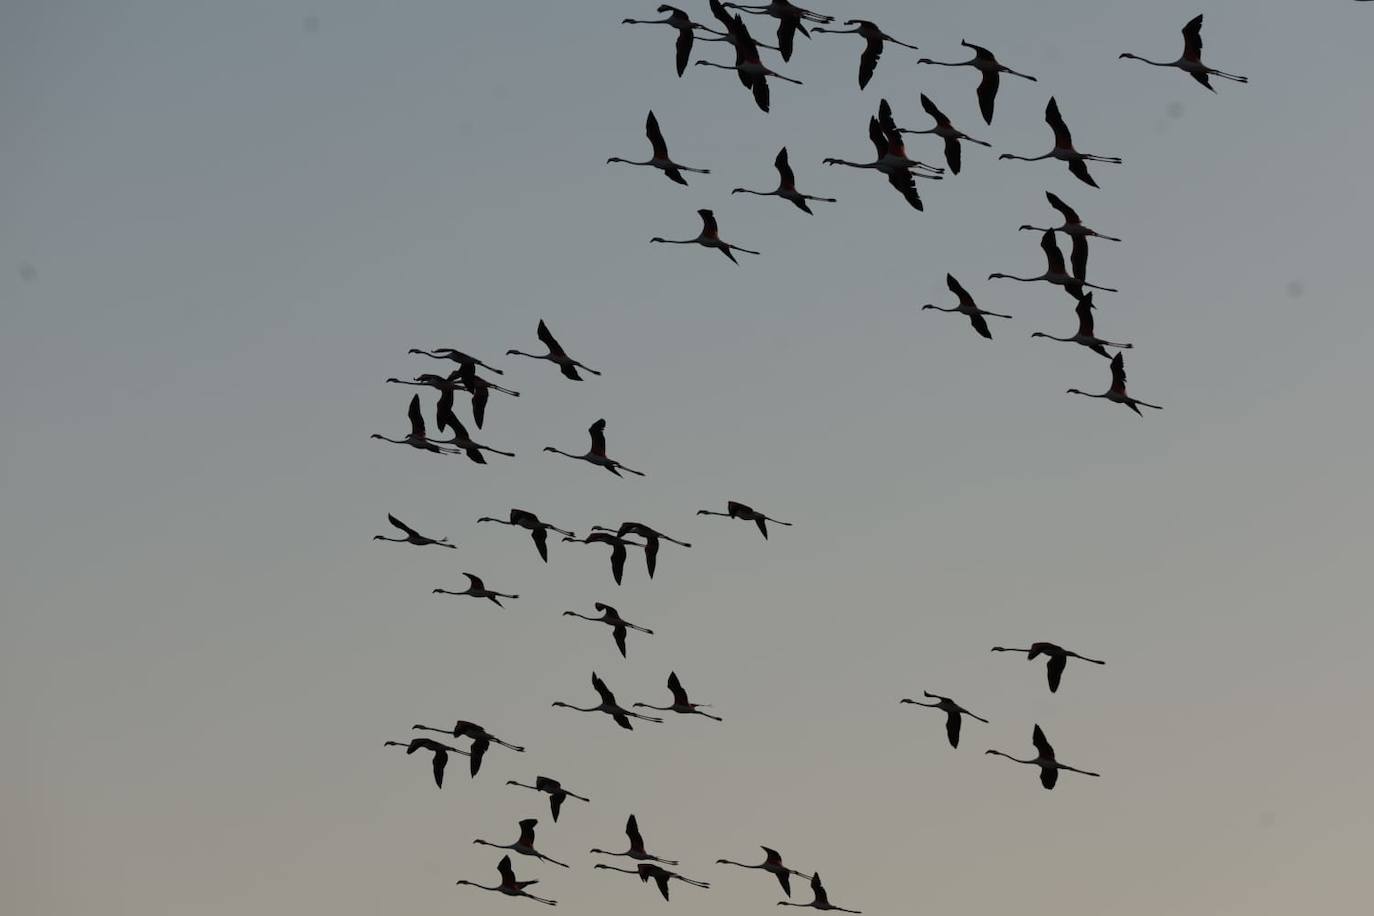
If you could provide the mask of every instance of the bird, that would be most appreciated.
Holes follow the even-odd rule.
[[[1058,227],[1037,227],[1030,225],[1021,225],[1020,231],[1032,230],[1042,232],[1061,232],[1073,239],[1070,260],[1073,276],[1085,280],[1088,255],[1088,237],[1118,242],[1122,239],[1099,233],[1083,224],[1077,212],[1056,195],[1047,191],[1046,196],[1050,204],[1065,217],[1065,225]]]
[[[1024,282],[1046,282],[1063,287],[1076,300],[1082,300],[1085,288],[1113,292],[1118,292],[1114,289],[1090,283],[1084,279],[1068,272],[1063,256],[1055,240],[1053,232],[1043,232],[1040,246],[1045,256],[1047,264],[1046,272],[1040,276],[1026,277],[1001,273],[990,274],[989,279],[1003,278]]]
[[[650,160],[639,162],[613,157],[607,159],[607,164],[620,163],[641,166],[651,166],[660,170],[671,180],[684,186],[688,184],[682,172],[709,174],[709,169],[692,168],[673,162],[670,157],[655,114],[650,110],[646,122],[646,134],[652,146],[653,155]]]
[[[922,58],[916,63],[952,67],[970,66],[980,71],[981,79],[977,93],[981,113],[986,123],[990,125],[993,119],[996,98],[1000,82],[1000,74],[1004,73],[1031,81],[1037,81],[1036,77],[1013,70],[1000,63],[988,49],[961,40],[961,45],[972,50],[975,56],[970,60],[957,62],[943,62]]]
[[[947,274],[947,286],[958,298],[958,306],[947,308],[931,304],[922,305],[922,310],[930,309],[967,315],[976,332],[985,338],[993,339],[985,319],[985,315],[1009,319],[1013,316],[983,310],[976,304],[971,296],[952,274]]]
[[[390,524],[404,533],[405,537],[393,538],[382,535],[375,535],[372,539],[400,543],[407,543],[418,546],[427,546],[432,545],[456,549],[456,545],[449,542],[447,538],[432,538],[422,535],[389,513],[387,517]]]
[[[739,264],[732,252],[736,251],[756,255],[760,255],[759,251],[743,248],[721,240],[719,236],[717,221],[712,210],[700,208],[697,212],[703,223],[702,231],[696,238],[680,240],[672,240],[659,237],[650,238],[650,243],[683,244],[697,244],[718,250],[733,262]]]
[[[1078,318],[1078,329],[1074,336],[1062,338],[1038,331],[1031,334],[1031,338],[1044,338],[1056,341],[1077,343],[1106,358],[1112,358],[1105,348],[1110,347],[1125,349],[1134,347],[1132,343],[1117,343],[1101,339],[1095,335],[1092,311],[1095,307],[1092,300],[1094,294],[1088,293],[1078,301],[1075,311]]]
[[[998,159],[1026,161],[1038,161],[1053,158],[1066,162],[1071,173],[1081,181],[1095,188],[1099,187],[1088,171],[1086,163],[1090,161],[1117,164],[1124,162],[1121,158],[1082,153],[1074,148],[1071,134],[1061,115],[1055,98],[1051,97],[1046,107],[1045,120],[1052,130],[1054,137],[1054,146],[1051,151],[1040,156],[1030,157],[1007,153],[1000,154]]]
[[[405,385],[431,387],[441,392],[462,390],[470,392],[474,421],[479,429],[483,427],[484,413],[492,389],[511,396],[520,397],[519,392],[501,386],[482,378],[476,374],[475,363],[465,363],[457,370],[452,371],[447,377],[430,373],[423,373],[410,380],[388,378],[386,382]]]
[[[869,117],[869,138],[875,149],[876,159],[871,163],[858,163],[832,157],[823,160],[824,164],[876,170],[886,175],[890,183],[915,210],[923,210],[924,206],[914,183],[914,178],[918,176],[938,181],[940,170],[911,159],[906,154],[904,144],[892,118],[890,107],[885,100],[881,100],[878,117]]]
[[[991,651],[1025,653],[1030,661],[1043,654],[1047,659],[1047,677],[1049,689],[1053,693],[1058,690],[1063,672],[1069,658],[1074,658],[1099,665],[1105,665],[1104,661],[1086,657],[1050,642],[1037,641],[1033,643],[1028,649],[1018,648],[993,647]]]
[[[833,911],[855,914],[862,912],[855,910],[842,908],[831,904],[826,891],[822,884],[820,876],[818,872],[811,877],[810,884],[813,894],[813,901],[806,904],[800,904],[788,901],[779,901],[778,905],[814,908],[818,910]]]
[[[610,870],[638,876],[644,884],[653,879],[665,901],[669,900],[669,881],[675,879],[694,886],[704,888],[710,888],[709,883],[698,881],[668,870],[658,865],[646,862],[641,862],[633,869],[626,869],[603,863],[598,863],[592,868]]]
[[[801,8],[785,0],[771,0],[766,6],[751,6],[728,2],[721,5],[726,8],[731,8],[758,15],[768,15],[778,19],[779,23],[777,35],[780,51],[784,61],[789,61],[793,51],[795,33],[799,31],[802,35],[811,38],[803,22],[826,24],[834,21],[833,17]]]
[[[632,469],[607,456],[605,436],[606,419],[602,418],[595,421],[588,429],[591,445],[589,451],[582,455],[564,452],[552,446],[545,447],[544,451],[587,462],[595,466],[602,467],[619,478],[621,470],[640,477],[646,476],[643,472]]]
[[[527,818],[519,821],[520,835],[514,844],[499,844],[481,839],[474,839],[473,844],[511,850],[517,853],[551,863],[566,868],[570,868],[567,864],[552,858],[538,851],[535,847],[535,829],[538,822],[536,818]]]
[[[475,442],[471,437],[466,428],[457,418],[452,409],[454,397],[454,389],[450,387],[442,390],[436,408],[436,421],[441,431],[448,429],[454,434],[450,440],[434,440],[440,444],[450,446],[466,455],[474,463],[487,464],[483,451],[514,458],[514,453],[498,449]]]
[[[642,538],[648,576],[653,578],[656,567],[656,559],[661,541],[667,541],[690,549],[691,544],[668,536],[641,522],[628,521],[622,523],[617,529],[601,526],[594,526],[589,530],[609,532],[613,531],[623,538],[627,535],[636,535]]]
[[[459,737],[466,737],[472,740],[470,748],[470,776],[475,777],[479,771],[484,757],[493,742],[516,752],[524,752],[525,748],[510,743],[496,737],[475,723],[459,719],[452,729],[435,728],[419,724],[412,726],[412,730],[426,730]]]
[[[426,750],[433,753],[432,769],[436,786],[442,789],[444,772],[448,762],[448,754],[453,753],[469,756],[469,752],[458,749],[427,738],[420,737],[411,739],[407,742],[393,741],[386,741],[383,746],[396,746],[405,748],[408,756],[419,750]]]
[[[376,439],[395,444],[407,445],[417,449],[437,454],[455,454],[456,452],[430,440],[426,435],[426,429],[418,394],[412,397],[408,409],[408,416],[411,427],[410,432],[402,439],[393,439],[381,434],[372,434],[370,438]]]
[[[574,798],[589,803],[590,799],[567,790],[558,780],[543,776],[537,776],[534,785],[527,785],[514,780],[508,780],[506,784],[522,787],[536,791],[548,793],[552,818],[557,823],[563,802],[568,798]]]
[[[589,533],[585,538],[565,537],[564,542],[571,541],[588,544],[598,543],[610,545],[611,549],[610,562],[614,580],[618,586],[622,583],[624,568],[627,556],[627,546],[644,547],[640,542],[627,540],[619,535],[602,531],[595,531]]]
[[[486,588],[481,578],[473,574],[465,572],[463,574],[469,581],[469,585],[466,591],[453,591],[440,588],[434,588],[432,593],[454,596],[468,596],[487,599],[500,607],[504,607],[500,602],[499,598],[518,599],[520,595],[514,594],[501,593]]]
[[[1095,398],[1101,398],[1125,405],[1138,415],[1143,417],[1138,407],[1143,406],[1159,410],[1163,409],[1160,405],[1144,402],[1130,396],[1127,392],[1126,385],[1127,381],[1122,354],[1119,352],[1112,357],[1110,366],[1112,374],[1111,387],[1104,394],[1092,394],[1076,389],[1069,389],[1065,392]]]
[[[1068,766],[1058,762],[1053,748],[1046,738],[1040,726],[1035,724],[1032,740],[1037,752],[1036,758],[1024,760],[996,750],[989,749],[984,753],[1004,757],[1016,762],[1041,767],[1040,780],[1043,787],[1051,791],[1057,783],[1059,770],[1065,770],[1099,778],[1100,774]]]
[[[542,560],[548,563],[547,537],[550,530],[568,537],[574,537],[574,532],[562,529],[542,521],[535,513],[520,508],[511,508],[507,520],[491,517],[478,518],[477,523],[490,522],[524,528],[530,531],[532,539]]]
[[[922,93],[920,99],[923,108],[936,122],[935,126],[926,130],[898,129],[901,134],[931,134],[944,139],[945,159],[952,174],[959,174],[961,169],[961,139],[981,146],[990,147],[990,143],[973,138],[954,127],[951,120],[930,100],[928,96]]]
[[[702,711],[711,704],[694,703],[690,701],[687,694],[675,672],[670,672],[667,683],[673,701],[670,706],[658,707],[643,703],[634,703],[633,707],[650,709],[658,711],[700,715],[719,722],[724,721],[721,717]]]
[[[678,32],[675,46],[675,61],[677,76],[682,77],[689,61],[694,39],[694,31],[702,27],[691,20],[683,10],[666,4],[662,4],[657,7],[657,12],[669,14],[668,18],[660,20],[637,20],[629,17],[622,20],[622,24],[667,24]]]
[[[764,515],[751,507],[740,502],[731,500],[727,502],[727,511],[723,512],[701,509],[697,511],[697,515],[717,516],[737,519],[754,522],[765,539],[768,538],[767,522],[791,527],[792,523],[783,521]]]
[[[602,701],[596,706],[585,708],[579,707],[560,701],[553,702],[552,706],[587,712],[600,712],[611,716],[618,725],[627,730],[634,730],[630,719],[633,718],[662,724],[662,719],[633,712],[622,707],[617,703],[614,695],[599,676],[593,671],[592,678],[593,686]]]
[[[556,905],[556,901],[536,896],[527,892],[526,888],[538,883],[538,880],[522,881],[517,881],[512,868],[509,855],[505,855],[498,864],[498,870],[501,877],[501,885],[490,887],[466,880],[458,880],[456,884],[470,886],[485,890],[499,892],[508,896],[525,897],[549,905]]]
[[[946,732],[951,747],[958,748],[963,714],[967,715],[976,720],[988,724],[987,720],[962,707],[950,698],[923,691],[924,696],[938,701],[929,703],[907,698],[900,700],[901,704],[910,704],[940,709],[946,713]]]
[[[626,857],[642,861],[656,862],[661,864],[675,866],[681,864],[677,861],[665,859],[648,853],[639,829],[636,816],[632,813],[628,818],[626,825],[625,832],[629,840],[629,849],[621,854],[595,848],[590,850],[590,854],[599,854],[617,857]]]
[[[760,196],[777,196],[792,203],[807,214],[813,214],[806,201],[835,202],[837,199],[806,195],[797,191],[794,174],[789,164],[787,147],[783,147],[774,159],[774,165],[780,176],[780,183],[777,189],[770,191],[762,191],[739,188],[732,189],[732,194],[744,193]]]
[[[775,876],[787,897],[791,897],[790,879],[793,875],[810,880],[811,876],[787,867],[783,863],[781,854],[772,848],[761,846],[766,856],[765,861],[758,865],[736,862],[726,859],[717,859],[715,864],[725,864],[743,868],[767,871]]]
[[[571,611],[564,611],[562,616],[571,616],[590,621],[602,623],[612,627],[614,641],[617,646],[622,657],[627,657],[626,646],[627,630],[632,629],[652,636],[654,631],[631,623],[623,619],[616,608],[598,601],[594,606],[598,610],[602,612],[602,617],[594,617]]]
[[[752,92],[757,107],[766,113],[770,110],[770,91],[768,80],[769,76],[801,86],[801,81],[781,75],[761,62],[757,43],[752,37],[739,15],[730,15],[718,0],[709,0],[712,13],[725,27],[735,52],[735,63],[730,65],[701,60],[696,61],[696,65],[736,71],[741,84]]]
[[[1177,68],[1188,74],[1204,87],[1215,93],[1209,78],[1213,76],[1241,83],[1248,83],[1247,77],[1226,73],[1207,66],[1201,62],[1201,53],[1203,46],[1201,34],[1203,15],[1199,13],[1183,27],[1184,48],[1182,56],[1178,60],[1170,62],[1154,61],[1126,51],[1119,55],[1119,59],[1131,59],[1159,67],[1170,67]]]
[[[477,358],[452,348],[442,347],[431,350],[426,350],[419,348],[412,348],[407,352],[412,355],[423,355],[436,359],[449,360],[461,364],[468,363],[485,368],[497,374],[504,374],[503,370],[495,367]]]
[[[874,74],[878,62],[884,50],[884,43],[888,42],[917,51],[917,46],[905,43],[887,34],[874,22],[861,19],[846,20],[844,25],[854,25],[854,29],[831,29],[816,27],[812,29],[812,33],[847,34],[858,34],[866,40],[866,46],[861,55],[858,79],[860,90],[864,90]]]
[[[516,349],[507,350],[507,355],[513,355],[536,359],[548,360],[558,366],[564,377],[574,381],[582,381],[581,376],[576,372],[579,368],[594,375],[601,375],[601,373],[570,357],[549,330],[542,318],[537,326],[537,336],[545,345],[548,352],[541,354],[526,353]]]

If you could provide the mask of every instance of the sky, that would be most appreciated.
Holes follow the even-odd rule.
[[[494,884],[499,854],[470,840],[513,841],[520,817],[540,817],[540,847],[573,870],[515,862],[562,911],[624,916],[664,904],[629,877],[592,869],[589,847],[621,848],[625,815],[637,813],[649,846],[713,888],[673,887],[675,913],[770,912],[779,890],[769,876],[713,865],[775,845],[796,869],[820,869],[835,903],[869,912],[1275,915],[1357,909],[1374,843],[1368,571],[1371,458],[1368,268],[1369,8],[1352,2],[1206,4],[1206,60],[1252,80],[1209,94],[1183,74],[1116,59],[1122,50],[1171,60],[1196,3],[814,1],[837,18],[868,17],[921,51],[889,47],[868,90],[857,88],[858,37],[802,37],[764,116],[731,74],[698,67],[676,78],[669,29],[619,25],[622,17],[657,18],[652,3],[8,1],[0,5],[0,499],[0,728],[0,901],[29,914],[521,912],[538,905],[453,886],[459,878]],[[519,399],[494,396],[480,440],[518,454],[480,467],[369,440],[403,434],[410,391],[383,381],[437,367],[408,348],[452,345],[500,365]],[[1100,334],[1127,342],[1131,393],[1165,408],[1146,416],[1063,392],[1107,390],[1106,360],[1029,334],[1074,332],[1073,304],[1061,289],[985,279],[990,272],[1038,273],[1046,190],[1061,194],[1093,227],[1126,240],[1091,247]],[[912,212],[879,176],[820,163],[869,157],[866,120],[885,97],[903,126],[925,127],[920,92],[995,150],[966,148],[963,175],[921,185],[926,212]],[[554,542],[545,566],[523,532],[474,522],[515,505],[573,530],[638,518],[694,545],[664,548],[652,583],[632,555],[623,586],[611,582],[604,548]],[[425,762],[381,744],[462,717],[529,749],[492,751],[475,781],[457,763],[439,792]],[[594,670],[627,702],[665,703],[670,669],[725,722],[683,716],[630,731],[550,703],[591,704]],[[1082,150],[1124,157],[1086,188],[1058,164],[997,161],[1050,147],[1042,110],[1053,93]],[[1004,81],[993,126],[978,118],[973,71],[915,64],[964,58],[966,38],[1040,81]],[[1037,722],[1067,763],[1104,774],[1041,790],[1034,771],[981,753],[989,747],[1026,757]],[[678,160],[712,170],[684,187],[606,157],[647,158],[642,122],[652,108]],[[803,192],[839,199],[807,217],[784,202],[728,193],[774,186],[773,156],[786,144]],[[1041,665],[988,649],[1051,639],[1108,665],[1072,665],[1052,696]],[[605,373],[578,384],[506,349],[534,350],[541,317],[574,356]],[[605,630],[561,615],[602,600],[650,629],[621,660]],[[947,271],[996,312],[993,342],[922,303],[948,304]],[[715,208],[725,240],[763,252],[735,266],[708,250],[647,242],[695,235],[699,207]],[[938,712],[897,704],[925,690],[952,696],[984,718],[949,749]],[[649,476],[622,479],[540,450],[580,451],[603,416],[611,453]],[[545,798],[503,784],[542,773],[592,798],[550,823]],[[751,525],[693,514],[733,498],[795,524],[762,541]],[[455,552],[375,542],[390,513],[459,545]],[[462,587],[464,570],[520,597],[504,609],[429,592]],[[939,141],[912,137],[912,153],[938,162]]]

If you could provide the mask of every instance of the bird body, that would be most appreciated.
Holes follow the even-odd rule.
[[[1040,767],[1040,781],[1045,789],[1052,790],[1057,783],[1058,775],[1061,770],[1073,772],[1098,778],[1100,774],[1072,767],[1058,762],[1054,749],[1047,740],[1040,726],[1035,724],[1033,734],[1033,742],[1038,755],[1030,759],[1021,759],[996,750],[986,750],[986,754],[1001,756],[1019,763]]]
[[[809,880],[813,877],[789,868],[783,863],[781,854],[772,848],[762,846],[766,858],[762,864],[755,865],[723,859],[716,860],[716,864],[724,864],[749,869],[765,871],[774,874],[787,897],[791,897],[790,877],[794,875]]]
[[[534,818],[527,818],[519,821],[520,834],[517,840],[511,844],[499,844],[481,839],[474,839],[473,844],[511,850],[516,853],[538,859],[561,867],[568,868],[567,864],[549,857],[535,848],[535,830],[538,820]]]
[[[1043,654],[1047,660],[1047,678],[1050,692],[1057,692],[1068,659],[1073,658],[1099,665],[1105,665],[1104,661],[1086,657],[1050,642],[1038,641],[1026,649],[1016,648],[995,647],[990,651],[1026,653],[1030,662]]]
[[[583,708],[560,701],[553,702],[552,707],[564,708],[585,712],[599,712],[611,716],[614,721],[624,729],[633,731],[632,718],[659,723],[663,723],[662,719],[636,713],[619,705],[614,695],[599,676],[593,671],[592,682],[601,702],[596,706]]]
[[[487,589],[482,579],[471,573],[462,573],[470,581],[467,589],[463,591],[452,591],[439,588],[432,589],[434,594],[442,594],[452,596],[467,596],[487,599],[499,607],[503,607],[499,598],[518,599],[520,595],[503,593]]]
[[[388,522],[403,533],[402,537],[392,538],[381,535],[375,535],[373,539],[392,542],[411,544],[417,546],[438,546],[456,549],[456,545],[449,543],[448,538],[431,538],[420,534],[393,515],[387,514]]]
[[[1200,58],[1203,45],[1201,34],[1203,15],[1198,14],[1183,27],[1184,49],[1182,56],[1174,61],[1154,61],[1126,51],[1118,56],[1122,59],[1132,59],[1155,66],[1176,68],[1188,74],[1209,91],[1216,92],[1209,79],[1213,76],[1241,83],[1247,83],[1249,78],[1224,72],[1205,65]]]
[[[558,366],[562,374],[567,378],[574,381],[582,380],[577,370],[581,369],[595,375],[600,375],[601,373],[570,357],[549,330],[545,322],[541,319],[537,327],[537,335],[547,348],[547,352],[543,354],[526,353],[515,349],[508,350],[506,355],[514,355],[536,359],[546,360]]]
[[[1045,120],[1052,129],[1054,136],[1054,146],[1049,153],[1039,156],[1030,157],[1007,153],[1000,154],[999,159],[1027,161],[1038,161],[1053,158],[1066,162],[1071,173],[1081,181],[1095,188],[1099,187],[1088,171],[1086,163],[1091,161],[1114,164],[1120,164],[1124,161],[1118,157],[1111,157],[1078,152],[1074,146],[1071,133],[1062,117],[1055,98],[1051,97],[1046,107]]]
[[[749,506],[740,502],[731,500],[727,502],[727,512],[721,512],[703,509],[696,511],[698,515],[718,516],[754,522],[764,538],[768,538],[767,522],[791,527],[791,522],[784,522],[765,515]]]
[[[521,881],[516,880],[511,864],[510,857],[506,854],[498,864],[498,871],[501,877],[501,884],[490,887],[466,880],[459,880],[455,884],[470,886],[485,890],[503,893],[508,896],[525,897],[547,905],[556,905],[556,901],[536,896],[528,892],[527,888],[537,883],[537,880]]]
[[[600,862],[593,866],[596,869],[605,869],[638,876],[643,884],[653,880],[665,902],[670,899],[669,882],[674,879],[700,888],[710,888],[709,883],[699,881],[691,879],[650,862],[641,862],[633,869],[626,869]]]
[[[590,799],[567,790],[558,780],[543,776],[537,776],[534,785],[527,785],[514,780],[508,780],[506,785],[513,785],[549,794],[549,799],[552,818],[557,823],[563,802],[568,798],[573,798],[590,803]]]
[[[843,24],[855,26],[851,29],[829,29],[818,27],[812,29],[813,33],[846,34],[856,34],[865,39],[865,48],[861,55],[858,79],[860,91],[864,90],[874,74],[878,62],[883,52],[885,43],[889,42],[913,50],[918,50],[917,46],[903,42],[887,34],[873,21],[858,19],[850,19]]]
[[[697,212],[703,223],[702,231],[695,239],[673,240],[657,237],[650,239],[650,243],[679,244],[689,245],[696,244],[719,251],[734,263],[739,264],[733,253],[737,251],[758,256],[758,251],[743,248],[724,241],[719,236],[718,225],[712,210],[700,208]]]
[[[702,29],[701,25],[694,23],[685,11],[666,4],[662,4],[657,7],[659,13],[669,13],[668,18],[661,20],[637,20],[630,18],[623,19],[621,24],[665,24],[675,29],[678,33],[675,45],[675,63],[677,76],[683,76],[693,47],[695,30]]]
[[[670,537],[642,523],[630,521],[622,523],[616,530],[603,526],[593,526],[590,531],[614,532],[622,538],[628,535],[642,537],[648,575],[653,578],[656,568],[656,560],[661,541],[667,541],[690,549],[691,544]]]
[[[641,166],[649,166],[659,169],[674,182],[686,186],[687,182],[682,172],[709,174],[709,169],[691,168],[672,161],[655,115],[650,110],[646,122],[646,134],[651,143],[653,154],[651,159],[641,162],[632,161],[616,157],[609,158],[606,164],[619,163]]]
[[[444,773],[448,762],[448,754],[454,753],[466,756],[470,756],[469,752],[458,749],[424,737],[410,739],[408,742],[390,741],[385,742],[383,746],[396,746],[406,748],[406,755],[411,755],[420,750],[430,751],[433,755],[432,766],[433,776],[437,787],[442,789]]]
[[[502,740],[475,723],[458,719],[452,729],[432,727],[419,724],[412,726],[412,730],[425,730],[460,737],[466,737],[472,740],[470,751],[470,776],[475,777],[478,773],[485,755],[493,743],[517,752],[524,752],[524,748]]]
[[[928,698],[934,699],[938,702],[929,703],[907,698],[901,699],[900,703],[940,709],[946,714],[946,728],[948,741],[953,749],[958,747],[961,731],[962,717],[966,715],[976,720],[987,724],[988,720],[974,714],[949,698],[923,691],[923,695]]]
[[[490,522],[523,528],[530,531],[537,550],[542,560],[548,562],[547,540],[548,532],[552,530],[569,538],[574,537],[574,533],[541,521],[533,512],[512,507],[507,520],[490,517],[479,518],[477,523]]]
[[[1000,75],[1004,73],[1031,81],[1036,81],[1036,77],[1018,72],[1000,63],[988,49],[961,40],[961,46],[971,49],[974,53],[972,60],[955,62],[942,62],[924,58],[917,63],[950,67],[972,67],[980,72],[981,78],[977,93],[981,113],[986,123],[990,125],[993,119],[996,99],[1000,83]]]
[[[670,672],[667,684],[671,694],[672,704],[664,707],[653,706],[645,703],[634,703],[634,707],[652,709],[658,711],[700,715],[719,722],[724,720],[719,717],[702,710],[710,705],[690,702],[687,694],[675,672]]]
[[[625,831],[629,842],[629,849],[621,854],[595,848],[590,850],[590,854],[598,854],[616,857],[626,857],[645,862],[652,862],[675,866],[681,863],[675,860],[670,860],[648,853],[642,836],[639,829],[636,816],[632,813],[627,820]]]
[[[1059,248],[1052,231],[1047,231],[1042,234],[1040,246],[1046,260],[1046,270],[1042,275],[1029,277],[999,273],[990,274],[989,279],[1003,278],[1023,282],[1046,282],[1062,287],[1076,300],[1082,300],[1086,288],[1116,293],[1118,290],[1090,283],[1068,271],[1062,252]]]
[[[836,202],[835,199],[807,195],[799,192],[796,188],[795,178],[789,163],[787,148],[783,147],[775,159],[774,164],[780,176],[780,183],[777,189],[770,191],[762,191],[739,188],[732,189],[732,194],[744,193],[759,196],[777,196],[792,203],[807,214],[814,212],[808,207],[807,201]]]
[[[698,59],[696,65],[735,71],[742,85],[752,92],[757,107],[766,113],[770,110],[770,92],[768,78],[772,77],[801,86],[801,81],[781,75],[761,62],[758,45],[739,16],[729,14],[718,0],[709,0],[713,15],[724,25],[735,52],[735,63],[730,65]],[[785,61],[790,57],[790,38],[784,40],[781,28],[779,34],[779,45]]]
[[[970,295],[952,274],[947,274],[947,287],[958,297],[958,305],[950,308],[929,304],[923,305],[921,310],[930,309],[967,315],[976,332],[986,339],[993,339],[985,318],[989,316],[1009,319],[1013,316],[983,310],[976,304]]]
[[[857,914],[862,911],[842,908],[832,904],[817,872],[811,878],[810,884],[813,894],[813,901],[806,904],[800,904],[787,901],[779,901],[777,905],[800,907],[807,907],[825,911],[832,911]]]
[[[652,630],[633,624],[623,619],[615,608],[602,602],[597,602],[594,607],[602,612],[602,617],[593,617],[570,611],[563,612],[563,616],[571,616],[590,621],[602,623],[612,627],[614,641],[623,657],[627,657],[626,648],[627,630],[632,629],[650,635],[654,634]]]
[[[1034,332],[1031,336],[1062,342],[1069,342],[1079,344],[1106,358],[1112,358],[1105,348],[1109,347],[1125,349],[1134,347],[1129,343],[1118,343],[1105,340],[1096,336],[1094,327],[1092,293],[1088,293],[1081,299],[1075,309],[1079,322],[1078,330],[1072,337],[1060,338],[1041,332]]]
[[[599,543],[609,545],[611,549],[610,562],[614,580],[618,586],[622,583],[624,567],[626,562],[628,547],[644,547],[641,543],[628,540],[612,533],[601,531],[590,532],[585,538],[564,537],[564,541],[575,541],[580,543],[589,544]]]
[[[953,126],[952,121],[923,93],[920,97],[922,107],[936,122],[934,126],[925,130],[899,129],[900,134],[927,134],[939,137],[944,141],[946,163],[952,174],[960,174],[962,155],[960,141],[966,141],[985,147],[991,147],[990,143],[973,138]]]
[[[1067,393],[1076,394],[1088,397],[1105,399],[1117,403],[1125,405],[1139,416],[1143,416],[1138,407],[1143,406],[1159,410],[1164,409],[1159,405],[1141,401],[1129,395],[1126,388],[1126,378],[1123,355],[1119,352],[1112,357],[1111,362],[1112,381],[1111,386],[1104,394],[1094,394],[1075,389],[1068,389]]]
[[[720,4],[726,8],[736,9],[753,14],[771,16],[779,20],[777,36],[781,55],[785,61],[790,60],[793,51],[795,34],[799,32],[810,39],[810,35],[805,26],[806,22],[825,24],[833,21],[833,17],[808,10],[795,5],[787,0],[771,0],[768,4],[761,6],[744,5],[731,2]]]

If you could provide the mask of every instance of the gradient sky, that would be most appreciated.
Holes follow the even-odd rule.
[[[1368,588],[1373,319],[1368,308],[1371,9],[1352,3],[1209,2],[1206,58],[1253,81],[1208,94],[1182,74],[1115,59],[1121,50],[1172,59],[1196,2],[815,2],[840,17],[869,17],[922,51],[889,48],[868,91],[857,91],[858,37],[803,38],[765,117],[729,73],[673,75],[671,31],[617,25],[622,16],[654,17],[653,3],[10,1],[0,4],[0,436],[2,475],[0,893],[6,911],[31,914],[529,912],[532,905],[453,886],[459,877],[492,883],[497,855],[471,839],[513,840],[517,818],[541,816],[540,844],[574,871],[516,862],[563,911],[629,916],[661,904],[629,877],[591,870],[588,847],[620,847],[625,814],[636,811],[651,846],[715,888],[674,887],[674,913],[775,912],[773,879],[710,864],[777,845],[795,868],[820,869],[836,903],[870,912],[1258,916],[1358,909],[1373,847]],[[382,379],[434,368],[408,347],[452,345],[496,361],[508,347],[532,348],[538,318],[604,377],[574,385],[540,362],[502,360],[520,400],[494,398],[482,439],[520,454],[482,468],[368,440],[404,432],[408,391]],[[912,213],[877,175],[821,166],[823,156],[869,157],[865,123],[882,96],[915,128],[921,91],[997,151],[1045,151],[1044,102],[1054,92],[1081,148],[1126,158],[1087,189],[1056,163],[1011,163],[969,147],[963,176],[921,186],[928,209]],[[1064,389],[1106,390],[1105,360],[1028,334],[1074,330],[1063,291],[983,279],[1042,269],[1036,237],[1015,227],[1050,220],[1047,188],[1125,244],[1093,246],[1101,334],[1128,342],[1131,392],[1167,408],[1144,418]],[[665,548],[653,583],[633,561],[621,588],[610,582],[604,549],[557,543],[545,567],[522,532],[472,523],[515,504],[574,529],[638,517],[696,545]],[[494,748],[476,782],[456,767],[445,790],[383,740],[461,716],[529,747],[523,756]],[[548,704],[588,702],[594,669],[627,701],[663,702],[669,669],[727,722],[685,718],[631,732]],[[1004,83],[994,126],[977,117],[974,72],[915,66],[917,56],[959,60],[966,37],[1042,81]],[[982,755],[989,746],[1024,755],[1038,721],[1068,763],[1104,773],[1041,791],[1034,770]],[[683,188],[605,157],[643,158],[650,107],[680,161],[713,169]],[[773,186],[772,157],[787,144],[803,191],[841,199],[812,216],[728,189]],[[538,451],[548,443],[577,451],[596,417],[608,418],[611,453],[650,476],[624,480]],[[1042,638],[1109,661],[1071,668],[1052,697],[1040,665],[987,650]],[[918,310],[948,300],[944,273],[959,276],[985,308],[1015,314],[981,341],[961,318]],[[604,630],[559,615],[600,600],[655,630],[620,660]],[[646,244],[697,233],[697,207],[715,207],[726,239],[764,252],[735,268],[713,251]],[[951,695],[985,717],[952,752],[937,713],[896,704],[924,689]],[[594,798],[551,825],[543,797],[502,785],[543,772]],[[733,497],[797,524],[764,543],[748,525],[692,515]],[[467,570],[522,598],[505,609],[429,595]],[[453,552],[371,542],[390,512],[461,545]],[[939,142],[912,137],[916,154],[938,161]]]

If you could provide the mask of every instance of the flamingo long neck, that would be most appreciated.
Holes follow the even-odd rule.
[[[1127,58],[1159,67],[1174,67],[1178,65],[1178,61],[1168,62],[1162,62],[1149,59],[1133,54],[1129,54]]]

